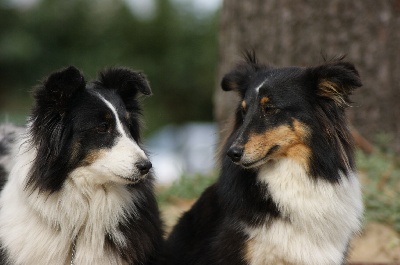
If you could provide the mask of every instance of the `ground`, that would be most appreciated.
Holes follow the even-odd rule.
[[[362,234],[354,239],[352,243],[352,250],[350,254],[350,261],[355,262],[369,262],[392,263],[400,264],[400,235],[394,231],[391,227],[383,224],[373,222],[365,225]]]

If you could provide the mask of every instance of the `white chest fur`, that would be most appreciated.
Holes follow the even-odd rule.
[[[26,151],[19,158],[0,197],[0,240],[14,264],[70,264],[72,243],[76,240],[76,249],[74,264],[106,264],[121,265],[125,263],[117,253],[112,253],[105,248],[105,234],[110,235],[114,242],[122,246],[126,243],[124,237],[118,229],[118,223],[124,220],[127,213],[135,212],[134,200],[125,186],[116,184],[112,185],[92,186],[88,183],[79,183],[83,178],[71,175],[61,190],[51,195],[24,190],[25,183],[34,155],[33,151]]]
[[[321,180],[312,180],[301,166],[293,160],[286,159],[263,166],[258,175],[258,180],[267,185],[272,197],[284,218],[273,221],[269,224],[256,228],[245,227],[244,231],[249,237],[246,246],[246,258],[251,265],[284,265],[292,264],[301,265],[338,265],[342,263],[349,239],[360,229],[360,221],[363,209],[359,183],[356,175],[343,176],[339,183],[334,184]]]

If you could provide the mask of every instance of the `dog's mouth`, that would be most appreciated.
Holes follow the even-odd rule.
[[[147,180],[147,176],[150,174],[148,172],[147,174],[136,177],[130,178],[129,180],[131,185],[132,184],[137,184],[143,182],[146,178]]]
[[[152,170],[152,165],[150,161],[146,160],[145,160],[140,161],[135,163],[135,167],[130,173],[126,172],[124,172],[129,174],[130,175],[126,175],[119,173],[120,174],[115,174],[118,178],[123,180],[124,182],[128,182],[128,184],[135,184],[140,182],[147,178],[147,176],[151,174]]]
[[[258,167],[264,164],[273,159],[271,156],[271,155],[277,151],[280,147],[279,145],[273,145],[263,157],[254,161],[248,161],[241,159],[241,161],[235,162],[237,164],[245,168],[253,168]]]
[[[115,175],[125,184],[129,184],[129,185],[133,184],[137,184],[145,180],[150,173],[145,173],[147,174],[139,175],[133,175],[129,177],[127,177],[120,175]]]
[[[269,160],[268,157],[264,157],[260,159],[253,162],[241,163],[240,162],[238,163],[237,164],[245,168],[249,168],[256,167],[260,166]]]

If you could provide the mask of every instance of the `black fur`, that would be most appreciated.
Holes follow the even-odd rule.
[[[221,83],[222,89],[226,91],[237,91],[243,100],[254,103],[257,97],[268,96],[272,101],[262,108],[250,107],[244,110],[239,102],[236,112],[233,131],[224,145],[221,159],[222,163],[219,180],[205,191],[191,209],[184,214],[173,229],[166,242],[163,264],[174,265],[197,265],[220,264],[233,265],[246,264],[244,245],[247,237],[242,230],[242,223],[248,227],[267,226],[276,219],[287,220],[281,214],[276,203],[268,190],[268,186],[260,184],[256,179],[259,168],[237,165],[226,154],[233,145],[243,146],[252,133],[261,133],[269,129],[284,125],[294,128],[294,120],[299,121],[309,129],[310,133],[304,141],[311,151],[311,157],[308,161],[309,175],[313,178],[335,184],[340,178],[338,170],[346,174],[354,169],[353,148],[345,117],[344,110],[350,102],[349,97],[354,88],[361,86],[359,75],[352,64],[340,61],[329,62],[319,66],[306,68],[296,67],[277,68],[258,63],[254,53],[246,53],[246,60],[224,76]],[[320,92],[320,85],[332,84],[337,91]],[[280,146],[276,145],[266,152],[267,156],[279,151]],[[254,88],[263,83],[259,91],[260,95],[255,95]],[[327,80],[331,83],[321,83]]]
[[[106,241],[109,247],[121,254],[128,264],[158,265],[157,259],[159,258],[163,244],[163,239],[162,222],[160,218],[157,203],[153,191],[152,177],[149,180],[132,186],[130,188],[133,194],[141,193],[143,196],[137,204],[137,213],[131,213],[131,215],[126,217],[126,220],[121,220],[119,227],[120,230],[128,240],[126,245],[122,248],[117,247],[116,243],[110,238]]]
[[[38,188],[43,191],[49,191],[54,192],[60,189],[69,172],[75,167],[79,161],[71,161],[70,157],[62,154],[67,154],[71,153],[70,146],[73,131],[70,114],[76,103],[75,97],[78,100],[85,96],[87,97],[86,84],[83,76],[79,70],[72,66],[64,70],[52,74],[44,81],[42,85],[36,88],[34,95],[36,104],[33,109],[30,119],[32,125],[29,132],[32,143],[37,149],[37,155],[33,165],[31,174],[27,183],[27,187],[34,189]],[[52,176],[60,176],[56,179]]]

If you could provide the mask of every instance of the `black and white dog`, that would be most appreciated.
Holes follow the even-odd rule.
[[[338,60],[313,67],[272,67],[258,63],[254,55],[249,53],[245,61],[224,76],[221,88],[226,91],[234,91],[241,96],[235,114],[234,127],[224,146],[220,179],[205,191],[192,208],[180,219],[167,240],[163,264],[176,265],[210,265],[335,265],[344,264],[350,238],[359,230],[363,210],[360,188],[355,167],[352,142],[345,115],[345,109],[350,103],[349,97],[354,89],[361,86],[360,76],[352,64]]]
[[[0,199],[0,242],[2,251],[1,264],[138,264],[154,264],[162,243],[162,226],[157,205],[153,191],[153,179],[150,161],[140,145],[140,106],[137,98],[139,93],[147,95],[152,93],[147,81],[143,74],[123,68],[112,68],[101,73],[98,80],[87,84],[79,69],[70,67],[52,74],[35,90],[34,96],[36,101],[25,132],[15,145],[14,164],[5,182]],[[6,141],[2,143],[4,153]],[[3,173],[9,170],[2,168]]]

